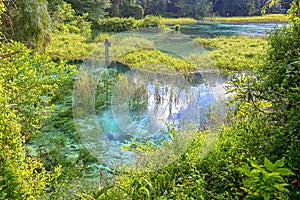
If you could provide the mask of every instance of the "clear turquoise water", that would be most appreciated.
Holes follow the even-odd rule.
[[[198,22],[194,24],[185,25],[181,25],[181,33],[193,37],[197,36],[208,37],[212,37],[222,35],[248,35],[259,36],[264,35],[276,27],[280,27],[286,23],[252,23],[240,24],[242,23],[236,24],[230,24],[214,22]],[[173,26],[169,26],[169,27],[173,29]]]
[[[225,98],[225,86],[227,81],[227,77],[223,77],[219,74],[215,72],[210,73],[199,73],[190,78],[182,77],[182,78],[187,80],[185,83],[173,84],[159,82],[155,83],[150,81],[142,83],[137,87],[144,87],[145,91],[143,100],[146,105],[140,109],[134,109],[134,106],[129,106],[130,100],[134,97],[132,96],[124,103],[128,103],[129,115],[124,115],[125,112],[117,111],[113,113],[111,107],[109,106],[105,109],[98,112],[98,117],[99,123],[109,140],[119,140],[120,142],[124,142],[130,138],[160,138],[162,132],[166,132],[167,128],[166,124],[174,124],[176,128],[184,128],[187,122],[189,123],[198,124],[197,127],[203,126],[209,123],[205,118],[205,114],[208,110],[209,106],[222,100]],[[131,79],[134,85],[138,80]],[[130,124],[128,124],[128,116],[130,119]],[[156,100],[158,95],[160,100]],[[124,128],[124,123],[127,123]]]

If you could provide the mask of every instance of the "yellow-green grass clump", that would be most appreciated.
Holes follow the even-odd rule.
[[[177,58],[154,49],[154,46],[152,42],[144,38],[126,37],[112,37],[109,38],[111,45],[109,48],[110,61],[118,61],[132,68],[136,68],[149,71],[174,72],[185,73],[196,70],[196,66],[185,59]],[[107,39],[110,35],[101,35],[101,40],[98,44],[94,43],[89,43],[85,37],[76,34],[60,33],[54,33],[51,35],[52,39],[50,44],[47,48],[46,51],[49,56],[54,59],[67,60],[78,60],[83,61],[87,59],[92,60],[105,60],[105,51],[103,39]]]
[[[161,23],[165,25],[169,25],[182,24],[192,24],[196,23],[196,20],[192,18],[161,18]]]
[[[206,54],[195,56],[194,54],[193,58],[195,61],[196,57],[199,60],[203,59],[210,60],[214,66],[222,71],[236,71],[251,70],[263,66],[263,59],[262,59],[266,52],[267,46],[267,41],[265,37],[236,36],[221,36],[216,38],[196,38],[195,41],[200,44],[204,46],[204,48],[211,49]]]
[[[176,58],[170,55],[161,52],[157,50],[149,50],[146,49],[142,50],[138,50],[127,54],[120,59],[120,63],[121,62],[127,65],[131,68],[133,68],[150,71],[157,72],[174,72],[187,73],[196,70],[196,66],[187,61],[186,59]]]
[[[288,22],[288,15],[280,14],[265,14],[267,15],[257,16],[250,16],[232,17],[209,17],[203,19],[206,21],[212,21],[230,23],[248,23],[273,22]]]
[[[55,32],[57,33],[52,33],[50,34],[51,40],[50,44],[48,45],[46,49],[46,53],[53,59],[68,60],[84,60],[91,51],[96,48],[97,44],[91,44],[87,43],[87,38],[78,34]]]
[[[51,40],[50,44],[46,47],[46,53],[53,59],[67,60],[74,61],[74,60],[83,61],[87,59],[96,60],[105,60],[105,53],[104,40],[108,38],[111,45],[109,48],[110,55],[110,60],[114,60],[119,58],[128,53],[138,49],[153,48],[153,43],[147,39],[131,37],[127,38],[127,37],[122,38],[114,37],[107,34],[102,34],[97,37],[97,44],[93,42],[91,43],[84,37],[76,34],[64,33],[57,32],[51,34]]]

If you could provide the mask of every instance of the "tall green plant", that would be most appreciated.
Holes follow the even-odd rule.
[[[87,21],[88,16],[87,12],[81,16],[77,16],[75,15],[75,11],[70,4],[64,2],[62,3],[57,5],[55,9],[51,11],[52,27],[54,30],[58,30],[61,33],[72,33],[79,34],[88,38],[89,37],[91,36],[91,23]]]
[[[290,168],[295,167],[300,165],[300,158],[299,139],[300,117],[299,113],[300,105],[300,70],[299,72],[300,64],[300,24],[296,23],[292,20],[290,25],[281,27],[274,30],[270,33],[269,41],[269,46],[264,65],[254,71],[255,76],[250,76],[246,79],[239,79],[235,88],[238,88],[238,98],[235,102],[243,101],[249,103],[248,111],[259,110],[264,121],[269,129],[266,140],[267,147],[264,152],[268,152],[270,159],[274,161],[276,158],[285,156],[287,160],[287,164]],[[290,16],[296,16],[300,9],[298,1],[295,1],[290,11]],[[298,183],[294,187],[290,188],[292,198],[299,198],[296,192],[299,188]],[[262,102],[266,105],[262,107],[258,107]],[[296,175],[299,180],[299,171]]]
[[[264,160],[264,165],[260,166],[253,161],[250,160],[250,163],[253,169],[251,169],[247,164],[242,167],[237,169],[248,177],[248,178],[243,181],[243,183],[245,186],[243,189],[247,192],[249,197],[262,197],[266,200],[277,198],[275,199],[287,199],[288,197],[289,190],[285,187],[289,186],[283,178],[292,175],[296,175],[292,171],[284,167],[284,158],[277,161],[273,164],[271,161],[266,158]]]
[[[59,174],[53,176],[45,170],[41,162],[37,159],[27,154],[24,148],[24,144],[29,135],[37,133],[39,129],[43,126],[41,120],[45,119],[51,109],[49,103],[59,95],[64,89],[66,83],[74,72],[74,67],[61,63],[58,64],[51,61],[49,57],[45,55],[33,54],[31,50],[27,48],[22,44],[15,42],[9,43],[0,43],[0,52],[7,54],[13,52],[10,58],[0,57],[0,76],[2,77],[0,81],[0,174],[0,199],[33,199],[45,197],[48,189],[51,189],[51,182],[55,180]]]
[[[34,0],[25,1],[25,0],[16,1],[8,0],[3,1],[6,9],[5,14],[3,17],[3,22],[2,31],[7,39],[11,39],[22,42],[28,46],[34,48],[35,50],[42,51],[46,44],[49,42],[50,20],[49,14],[47,8],[47,1],[43,0],[36,1]]]

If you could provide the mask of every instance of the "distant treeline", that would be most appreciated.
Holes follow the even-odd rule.
[[[71,4],[78,14],[89,13],[89,18],[92,20],[105,16],[118,17],[134,17],[139,19],[146,15],[160,15],[164,17],[186,17],[201,18],[209,16],[244,16],[261,15],[262,8],[265,7],[269,0],[88,0],[84,1],[80,0],[65,0],[66,2]],[[267,9],[267,13],[285,13],[290,6],[292,0],[280,0],[271,9]],[[53,2],[61,1],[63,0],[56,0]]]
[[[242,16],[261,15],[261,11],[265,7],[266,13],[285,13],[290,6],[292,0],[278,0],[274,1],[266,0],[84,0],[41,0],[37,1],[19,0],[0,0],[1,8],[0,18],[2,22],[0,28],[0,41],[6,41],[13,40],[21,42],[36,50],[43,51],[51,39],[49,33],[57,31],[64,33],[74,33],[89,38],[96,32],[100,30],[103,31],[103,27],[106,26],[105,30],[118,31],[128,30],[128,27],[137,27],[137,21],[139,27],[159,26],[160,20],[157,16],[161,16],[168,19],[172,18],[189,17],[197,19],[203,19],[204,17],[221,16]],[[107,18],[113,18],[114,20],[107,20]],[[119,24],[115,26],[112,28],[112,24]],[[143,19],[142,22],[138,19]]]

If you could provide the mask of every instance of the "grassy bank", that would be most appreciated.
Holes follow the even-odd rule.
[[[230,23],[250,23],[269,22],[287,22],[288,20],[288,16],[283,14],[266,14],[268,15],[258,16],[245,16],[237,17],[208,17],[203,20],[208,21],[212,21]]]
[[[192,24],[196,23],[196,20],[192,18],[161,18],[161,23],[167,25],[183,24]]]
[[[206,54],[192,54],[185,59],[175,58],[171,55],[155,50],[154,49],[154,45],[150,40],[139,38],[132,38],[112,37],[107,34],[99,34],[99,36],[95,38],[95,43],[87,40],[81,36],[73,34],[57,34],[51,34],[53,42],[47,47],[46,52],[54,59],[83,61],[86,59],[100,59],[104,60],[104,39],[109,39],[112,44],[110,48],[110,59],[113,61],[118,61],[132,68],[136,68],[140,66],[150,65],[152,66],[162,64],[173,70],[183,72],[198,70],[218,69],[224,72],[233,70],[236,71],[251,70],[260,67],[262,64],[262,58],[266,52],[267,44],[266,38],[262,37],[236,36],[223,36],[215,38],[196,38],[195,42],[200,45],[209,50]]]
[[[205,62],[207,66],[211,66],[211,68],[216,68],[222,71],[236,71],[251,70],[262,66],[263,62],[262,57],[265,55],[267,46],[267,40],[263,37],[236,36],[221,36],[216,38],[196,38],[195,41],[207,49],[211,49],[206,54],[198,55],[193,55],[189,58],[192,63],[201,63]]]
[[[52,58],[56,60],[83,61],[87,59],[90,60],[104,60],[105,50],[103,39],[107,39],[111,42],[110,53],[110,61],[118,61],[132,68],[146,69],[149,70],[149,66],[154,71],[158,70],[163,71],[172,71],[184,73],[196,70],[196,66],[185,59],[175,57],[169,54],[154,49],[154,44],[149,40],[143,38],[133,37],[125,38],[120,35],[115,37],[107,34],[100,34],[95,38],[95,42],[87,41],[84,37],[73,34],[66,34],[56,33],[51,35],[53,42],[46,49],[47,54]]]

